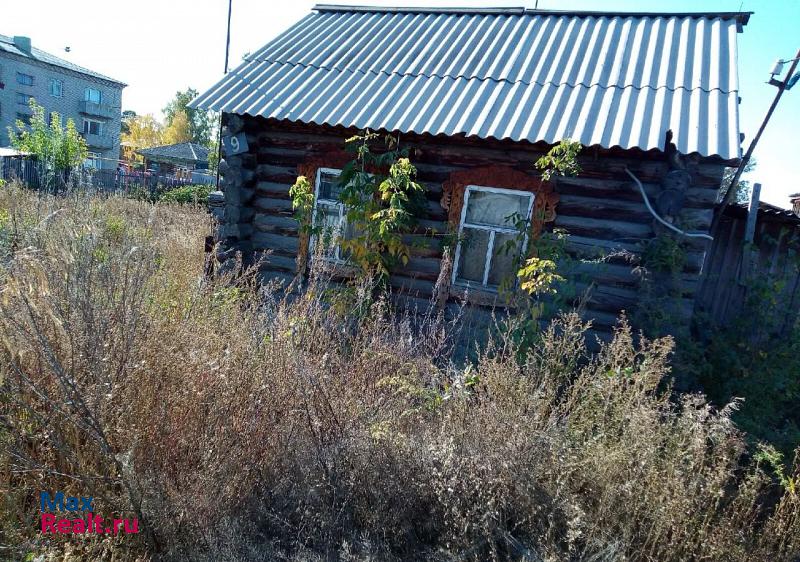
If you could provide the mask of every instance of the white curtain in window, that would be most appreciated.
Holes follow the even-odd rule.
[[[465,222],[475,224],[508,228],[514,228],[517,220],[524,220],[527,216],[528,211],[529,197],[496,192],[471,190],[469,194]]]

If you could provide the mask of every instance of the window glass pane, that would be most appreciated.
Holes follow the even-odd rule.
[[[332,205],[318,204],[317,209],[315,226],[319,232],[317,236],[317,243],[323,245],[322,255],[327,258],[335,258],[336,254],[337,242],[340,235],[340,218],[338,205]]]
[[[88,88],[85,91],[85,101],[96,103],[101,103],[101,93],[98,89]]]
[[[320,174],[319,197],[321,199],[327,199],[329,200],[338,201],[341,190],[339,183],[338,175],[336,174],[326,173],[324,172]]]
[[[488,231],[464,227],[462,233],[462,239],[460,242],[460,250],[459,261],[457,265],[457,280],[466,281],[471,281],[482,284],[484,272],[487,248],[490,234]]]
[[[469,223],[508,228],[515,228],[515,221],[527,219],[528,209],[530,198],[526,195],[518,195],[471,189],[469,193],[465,222]]]
[[[499,286],[502,282],[510,279],[513,285],[516,278],[516,269],[518,269],[520,264],[515,262],[520,255],[521,249],[521,242],[520,237],[516,234],[512,234],[496,232],[494,242],[492,259],[487,284],[497,286]]]

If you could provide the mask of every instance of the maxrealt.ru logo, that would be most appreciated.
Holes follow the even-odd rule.
[[[70,534],[83,534],[87,533],[104,534],[118,534],[122,529],[127,534],[138,533],[138,519],[120,519],[106,520],[98,515],[93,515],[93,497],[82,497],[66,496],[61,492],[57,492],[52,496],[43,490],[40,494],[41,520],[41,533]],[[48,512],[65,512],[63,517],[58,517],[53,513]]]

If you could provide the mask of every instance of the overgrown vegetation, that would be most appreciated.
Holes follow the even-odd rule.
[[[207,206],[210,193],[216,188],[210,184],[187,184],[174,187],[167,187],[159,184],[154,191],[143,187],[137,188],[130,191],[125,195],[131,199],[153,203],[160,202],[169,203],[192,204],[202,206]]]
[[[0,263],[0,419],[3,557],[19,559],[29,553],[68,552],[71,560],[122,560],[154,556],[167,560],[648,560],[791,561],[800,555],[800,500],[794,490],[797,475],[787,458],[777,478],[778,459],[768,449],[752,456],[731,418],[732,408],[712,409],[700,394],[672,398],[662,381],[670,372],[671,339],[636,342],[623,320],[612,343],[591,357],[583,341],[585,326],[573,315],[562,316],[529,350],[521,350],[506,335],[481,352],[478,363],[464,367],[449,362],[450,339],[457,328],[436,317],[399,319],[382,299],[332,307],[324,279],[312,273],[312,287],[301,296],[285,300],[272,290],[258,290],[249,273],[201,283],[205,214],[193,208],[109,198],[39,196],[12,187],[0,191],[2,259]],[[56,539],[39,533],[38,492],[43,489],[96,497],[96,514],[137,516],[144,532],[137,535]]]
[[[213,185],[207,184],[189,184],[169,189],[159,195],[158,200],[162,202],[171,203],[191,204],[207,206],[210,193],[215,189]]]
[[[303,229],[329,244],[338,243],[352,264],[359,268],[362,279],[371,278],[385,280],[393,266],[407,264],[410,257],[410,247],[402,240],[423,213],[423,187],[416,182],[416,169],[409,161],[407,148],[398,147],[397,140],[388,135],[383,137],[384,149],[376,152],[374,144],[382,136],[368,130],[345,141],[346,150],[353,154],[353,160],[344,166],[338,180],[340,187],[339,199],[346,209],[346,222],[349,233],[328,231],[318,216],[314,221],[311,216],[314,206],[313,180],[300,175],[290,191],[297,218]]]
[[[776,449],[787,461],[791,461],[795,450],[800,444],[800,345],[800,324],[783,309],[783,300],[777,297],[784,291],[775,280],[763,276],[749,279],[748,296],[743,307],[728,326],[712,327],[702,318],[697,318],[693,339],[682,343],[678,359],[687,371],[686,375],[700,388],[704,389],[715,403],[723,404],[735,399],[741,400],[732,418],[746,431],[752,442],[763,442]]]
[[[72,118],[66,119],[66,124],[62,123],[62,117],[56,112],[51,112],[49,123],[45,114],[45,109],[30,97],[29,104],[31,112],[30,123],[26,124],[20,120],[15,122],[16,129],[8,128],[9,139],[12,146],[35,157],[40,180],[45,188],[52,190],[66,185],[70,172],[81,166],[88,153],[86,142],[78,132]]]

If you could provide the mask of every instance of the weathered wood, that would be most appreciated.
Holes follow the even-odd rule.
[[[592,218],[584,216],[572,216],[558,213],[555,223],[555,227],[565,229],[568,233],[588,237],[592,237],[614,241],[632,241],[650,239],[654,233],[650,224],[631,223],[626,221]]]
[[[744,310],[750,287],[755,278],[771,283],[774,291],[772,297],[777,304],[775,309],[782,317],[774,324],[779,333],[785,333],[791,329],[800,311],[800,301],[797,290],[800,285],[800,265],[797,261],[798,249],[797,241],[800,236],[800,221],[788,215],[774,217],[760,211],[752,227],[755,231],[751,245],[747,243],[747,215],[738,215],[730,207],[719,223],[719,228],[704,265],[701,288],[697,294],[695,309],[707,315],[718,325],[725,325],[741,315]],[[747,258],[746,252],[751,252],[750,262]]]
[[[561,198],[556,208],[555,227],[567,230],[566,251],[577,262],[568,269],[577,285],[593,286],[584,313],[595,316],[597,330],[608,332],[614,325],[619,310],[633,310],[638,300],[640,279],[636,271],[642,249],[654,235],[653,218],[646,209],[639,192],[624,170],[629,167],[642,181],[648,195],[654,199],[663,188],[660,183],[670,166],[661,152],[594,148],[584,150],[579,158],[583,171],[578,178],[559,178],[556,189]],[[275,121],[245,116],[243,121],[253,153],[239,163],[252,177],[252,201],[240,210],[241,202],[235,203],[237,228],[248,236],[254,249],[271,252],[264,270],[286,275],[295,270],[300,231],[293,217],[288,189],[296,179],[299,167],[312,160],[323,160],[329,154],[341,154],[344,138],[356,132],[351,129]],[[401,139],[418,171],[418,181],[426,188],[426,214],[403,240],[412,246],[410,262],[392,273],[389,283],[402,293],[429,299],[441,265],[442,244],[453,228],[440,204],[443,184],[453,172],[491,165],[504,165],[536,178],[533,162],[547,151],[548,145],[454,136],[449,138],[404,134]],[[686,203],[680,218],[694,230],[707,229],[724,165],[719,159],[687,158],[687,167],[693,183],[686,193]],[[680,287],[684,295],[691,296],[698,287],[697,276],[708,244],[701,240],[689,240],[686,265]],[[474,308],[490,312],[494,303],[481,301]],[[240,202],[248,199],[249,193],[239,192]]]
[[[298,238],[279,234],[273,234],[262,232],[256,232],[250,238],[252,245],[255,250],[268,250],[288,252],[292,254],[296,254],[298,247]]]

